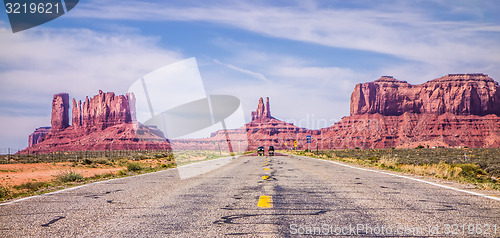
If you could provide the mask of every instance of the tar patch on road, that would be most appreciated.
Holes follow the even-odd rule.
[[[43,227],[48,227],[52,224],[60,220],[66,218],[63,216],[58,216],[58,217],[52,220],[47,223],[40,225]]]
[[[119,192],[123,191],[120,189],[118,189],[113,191],[108,191],[101,193],[96,194],[86,195],[83,197],[97,199],[102,197],[108,194]]]

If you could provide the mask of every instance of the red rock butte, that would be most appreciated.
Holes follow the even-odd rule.
[[[229,129],[225,131],[221,130],[213,132],[209,138],[193,139],[179,139],[171,140],[172,145],[175,149],[186,150],[194,149],[215,150],[222,150],[227,151],[232,150],[236,152],[242,152],[242,150],[254,150],[259,146],[270,145],[274,145],[278,148],[289,148],[295,139],[311,134],[316,134],[320,131],[309,130],[304,128],[295,127],[292,123],[288,123],[275,118],[271,114],[269,98],[266,98],[266,105],[262,97],[260,98],[256,110],[251,112],[251,121],[239,128],[235,129]],[[230,140],[230,142],[227,141],[226,132]],[[285,138],[288,143],[285,146]],[[229,148],[230,143],[232,148]]]
[[[389,76],[383,76],[375,81],[356,85],[351,95],[350,114],[331,126],[326,128],[316,130],[301,128],[273,117],[271,113],[269,98],[259,100],[256,111],[251,112],[251,121],[239,128],[213,132],[210,137],[198,139],[178,139],[169,141],[175,149],[190,150],[190,149],[227,150],[231,147],[233,151],[252,150],[259,146],[274,146],[278,149],[290,149],[297,140],[299,149],[387,148],[411,148],[420,145],[426,146],[500,148],[500,88],[498,83],[484,74],[451,74],[419,85],[412,85]],[[153,127],[144,126],[135,121],[135,100],[132,94],[118,96],[100,91],[98,95],[81,103],[73,99],[72,124],[69,125],[68,108],[69,110],[69,94],[55,94],[52,103],[52,128],[44,127],[38,128],[29,137],[29,147],[20,153],[47,152],[65,150],[154,149],[171,149],[162,132]],[[312,135],[311,143],[306,143],[306,135]]]
[[[399,116],[405,113],[429,114],[441,115],[447,113],[457,115],[478,115],[482,116],[490,114],[494,114],[500,117],[500,90],[498,90],[498,83],[484,74],[449,74],[449,75],[430,81],[420,85],[411,85],[404,81],[400,81],[390,76],[384,76],[373,82],[356,85],[351,97],[351,115],[373,114],[377,113],[387,116]]]
[[[452,74],[417,85],[412,85],[389,76],[384,76],[375,81],[356,85],[351,97],[351,116],[345,117],[339,122],[328,128],[321,129],[323,137],[343,138],[348,147],[356,146],[362,148],[383,148],[398,147],[409,148],[421,145],[427,146],[460,147],[500,147],[500,91],[499,84],[487,75],[478,73],[479,74]],[[332,147],[339,147],[338,139]]]
[[[412,85],[389,76],[383,76],[375,81],[356,85],[351,97],[351,115],[343,118],[332,126],[317,130],[301,128],[272,117],[268,97],[265,105],[261,97],[256,111],[252,112],[250,122],[238,129],[227,130],[233,144],[237,143],[244,144],[249,151],[259,146],[273,146],[279,149],[291,149],[294,141],[298,142],[298,149],[327,149],[364,148],[412,148],[420,145],[432,147],[500,147],[500,94],[499,83],[484,74],[451,74],[419,85]],[[225,144],[224,131],[216,131],[210,138],[172,141],[178,148],[189,149],[197,148],[210,149],[218,148],[211,142],[216,141]],[[312,135],[311,144],[306,143],[306,135]]]
[[[251,120],[254,121],[259,121],[261,122],[268,121],[273,118],[270,111],[269,97],[267,97],[266,99],[266,103],[264,106],[263,99],[264,98],[260,98],[259,101],[258,106],[256,111],[252,111],[251,116]]]
[[[117,95],[111,92],[105,93],[99,90],[99,94],[91,98],[86,97],[84,102],[72,100],[72,124],[69,126],[69,96],[66,92],[53,95],[52,106],[51,127],[41,127],[36,129],[29,137],[29,147],[19,152],[21,153],[47,153],[55,151],[112,150],[166,150],[170,149],[170,145],[161,131],[151,126],[145,126],[137,122],[135,118],[135,99],[133,94]]]

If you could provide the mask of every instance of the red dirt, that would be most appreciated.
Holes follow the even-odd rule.
[[[98,174],[104,174],[112,172],[114,173],[124,168],[122,167],[115,168],[111,167],[89,168],[81,166],[73,167],[71,162],[62,162],[60,163],[46,163],[24,164],[0,164],[0,184],[4,186],[11,186],[18,185],[29,182],[47,182],[51,180],[56,176],[66,172],[71,171],[80,174],[85,177],[91,177]]]

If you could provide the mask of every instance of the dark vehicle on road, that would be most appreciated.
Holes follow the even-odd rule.
[[[273,146],[269,146],[268,150],[269,156],[274,156],[274,147]]]
[[[263,146],[259,146],[257,150],[258,157],[259,156],[263,156],[264,154],[264,147]]]

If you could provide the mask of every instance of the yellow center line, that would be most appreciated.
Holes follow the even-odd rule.
[[[263,181],[264,180],[266,180],[270,177],[268,176],[262,176]]]
[[[267,208],[272,208],[272,196],[262,195],[259,198],[258,204],[257,205],[258,207]]]

